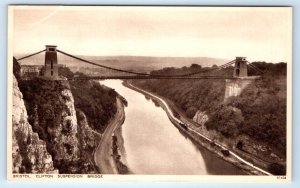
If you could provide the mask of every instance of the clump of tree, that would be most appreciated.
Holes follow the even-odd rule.
[[[118,143],[117,145],[118,140],[117,136],[113,135],[112,138],[112,147],[113,153],[112,155],[116,163],[117,169],[120,174],[128,174],[129,172],[129,170],[127,166],[121,161],[121,157],[118,151]]]
[[[25,105],[27,110],[29,123],[32,125],[35,132],[38,132],[41,139],[46,140],[50,139],[48,134],[46,132],[46,127],[54,128],[60,126],[62,119],[62,111],[68,111],[67,107],[62,100],[57,100],[61,95],[61,91],[65,89],[70,89],[69,84],[65,82],[55,81],[50,81],[38,78],[35,78],[31,80],[25,80],[19,81],[19,87],[25,101]]]
[[[264,75],[277,77],[280,76],[286,76],[287,72],[287,64],[283,62],[275,63],[277,64],[263,62],[259,61],[255,62],[252,62],[251,65],[253,65],[263,72],[264,72]],[[255,75],[259,74],[259,73],[250,67],[248,65],[248,74],[251,75]]]
[[[209,121],[204,125],[210,130],[215,130],[227,138],[234,138],[242,134],[247,135],[254,140],[270,147],[275,154],[284,158],[286,155],[286,71],[287,67],[286,63],[279,63],[275,64],[262,62],[253,62],[253,64],[264,72],[259,80],[256,80],[245,89],[242,92],[240,96],[230,98],[224,102],[225,80],[140,80],[134,81],[134,84],[167,98],[174,102],[189,118],[192,118],[198,110],[202,111],[206,111],[209,116]],[[175,68],[166,68],[161,70],[155,71],[155,74],[161,74],[165,75],[174,74],[190,73],[197,69],[197,71],[216,70],[216,66],[209,68],[204,68],[193,65],[191,67]],[[232,76],[233,67],[229,67],[219,71],[215,71],[216,74],[223,75]],[[258,75],[250,67],[248,70],[249,75]]]
[[[81,110],[86,115],[89,125],[90,126],[95,129],[102,133],[105,129],[110,119],[113,117],[117,110],[116,107],[116,101],[117,93],[112,89],[105,87],[101,86],[99,82],[91,81],[71,81],[70,84],[72,93],[74,98],[75,108]]]
[[[31,80],[21,80],[19,83],[19,87],[23,95],[28,115],[28,122],[32,125],[34,132],[38,132],[39,138],[47,142],[47,150],[52,156],[55,168],[59,169],[60,173],[96,173],[99,171],[91,159],[81,155],[79,160],[72,161],[58,160],[56,158],[57,154],[57,149],[55,145],[55,136],[49,130],[54,129],[60,126],[64,119],[63,115],[66,113],[70,115],[70,110],[66,104],[66,100],[71,100],[69,96],[62,95],[62,91],[70,89],[73,95],[76,111],[80,110],[85,113],[88,122],[91,127],[100,132],[103,132],[109,121],[114,115],[116,111],[116,99],[117,93],[113,90],[109,88],[101,86],[98,82],[92,81],[74,81],[70,82],[66,80],[48,80],[41,78],[34,78]],[[71,122],[67,120],[61,130],[61,134],[68,136],[68,135],[72,134],[72,127]],[[69,155],[74,152],[74,146],[66,142],[63,146]],[[61,72],[61,76],[67,77],[73,74],[73,73],[65,68]],[[80,143],[81,136],[77,134]],[[83,118],[80,116],[79,120]],[[80,151],[83,153],[86,151]],[[93,153],[89,153],[90,156]]]
[[[230,152],[227,150],[221,150],[221,154],[222,153],[224,157],[226,157],[230,156]]]
[[[225,105],[221,105],[216,107],[215,112],[211,114],[210,120],[206,123],[206,126],[208,130],[212,130],[210,129],[216,130],[225,136],[225,137],[230,138],[238,136],[240,134],[239,130],[241,130],[244,119],[242,112],[240,109]]]
[[[20,130],[22,129],[17,129],[15,132],[15,134],[19,148],[20,155],[22,156],[22,160],[20,169],[20,173],[31,173],[32,171],[32,164],[28,156],[28,148],[31,143],[31,139],[29,135],[27,136]]]
[[[277,175],[286,175],[286,167],[283,165],[276,163],[271,163],[268,167],[268,169],[272,174]]]
[[[13,73],[17,80],[18,82],[20,80],[20,76],[21,72],[19,71],[21,71],[21,67],[16,58],[14,56],[13,58]]]
[[[166,76],[171,75],[171,76],[176,75],[186,74],[198,71],[202,69],[202,66],[197,64],[191,64],[190,68],[185,66],[181,68],[167,67],[166,67],[160,70],[157,70],[151,71],[152,76],[153,75],[162,75]]]
[[[59,173],[62,174],[99,174],[99,169],[91,162],[81,158],[81,159],[73,161],[56,160],[53,162],[57,165],[55,166],[59,166]]]
[[[225,85],[223,80],[196,80],[192,79],[182,80],[162,79],[152,80],[135,80],[134,83],[140,87],[158,94],[162,96],[166,97],[171,100],[181,109],[186,112],[186,114],[189,118],[193,118],[193,117],[198,110],[204,111],[208,111],[213,110],[216,105],[221,103],[224,98],[223,93],[225,89]],[[169,75],[176,75],[187,74],[197,72],[201,72],[201,76],[207,74],[209,70],[216,70],[213,68],[207,67],[203,68],[199,65],[193,64],[189,68],[185,67],[181,68],[165,68],[161,70],[154,71],[150,74]],[[216,73],[220,74],[220,71]]]
[[[254,83],[250,85],[244,90],[240,96],[229,99],[226,105],[234,107],[240,109],[243,115],[244,120],[240,129],[239,130],[239,134],[245,134],[258,141],[266,144],[273,149],[276,154],[284,158],[286,154],[286,77],[275,77],[270,74],[269,75],[265,75],[259,80],[254,81]],[[224,116],[222,116],[225,121],[230,121]],[[211,121],[215,121],[217,119],[212,118]]]

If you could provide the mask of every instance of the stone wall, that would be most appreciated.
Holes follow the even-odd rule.
[[[225,93],[224,97],[224,101],[226,101],[227,98],[234,96],[239,96],[243,90],[244,89],[256,79],[260,77],[255,76],[251,76],[251,77],[238,78],[234,79],[226,79]]]

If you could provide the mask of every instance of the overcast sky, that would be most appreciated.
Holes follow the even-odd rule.
[[[272,62],[289,61],[291,49],[291,8],[237,8],[166,7],[49,7],[27,7],[15,8],[12,12],[13,18],[13,47],[14,54],[29,53],[43,49],[46,44],[57,45],[59,49],[74,54],[103,56],[126,55],[151,56],[212,57],[233,59],[237,56],[247,56],[249,61],[262,60]]]

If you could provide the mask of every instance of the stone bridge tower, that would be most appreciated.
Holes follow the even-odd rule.
[[[45,72],[44,76],[48,78],[49,79],[55,80],[59,79],[58,70],[57,52],[56,49],[57,46],[50,45],[46,45],[45,62]]]
[[[233,77],[246,77],[248,76],[247,69],[247,64],[246,57],[236,57],[234,70],[233,75]]]
[[[247,62],[246,57],[236,57],[234,70],[233,73],[233,78],[236,78],[234,79],[226,79],[225,93],[224,100],[224,101],[228,98],[234,96],[239,96],[244,88],[245,88],[250,84],[251,84],[254,79],[257,79],[257,77],[248,76],[247,67]]]

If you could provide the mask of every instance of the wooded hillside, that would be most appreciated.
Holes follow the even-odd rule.
[[[198,110],[204,111],[208,114],[209,118],[205,125],[208,130],[215,130],[227,138],[235,138],[241,135],[247,135],[254,140],[265,144],[272,149],[272,152],[281,157],[285,158],[286,154],[286,71],[287,67],[286,63],[280,63],[276,64],[261,62],[254,62],[253,64],[265,72],[260,79],[256,80],[242,91],[241,95],[237,97],[231,97],[224,103],[225,84],[225,80],[137,80],[133,83],[140,87],[153,92],[161,96],[166,97],[175,103],[180,109],[184,111],[189,118],[192,118]],[[199,66],[193,65],[191,67],[175,68],[167,68],[157,71],[151,73],[154,74],[163,74],[168,75],[174,73],[178,74],[198,71],[202,69],[210,69]],[[232,68],[218,72],[220,74],[232,74]],[[251,69],[248,70],[249,76],[257,74]]]

